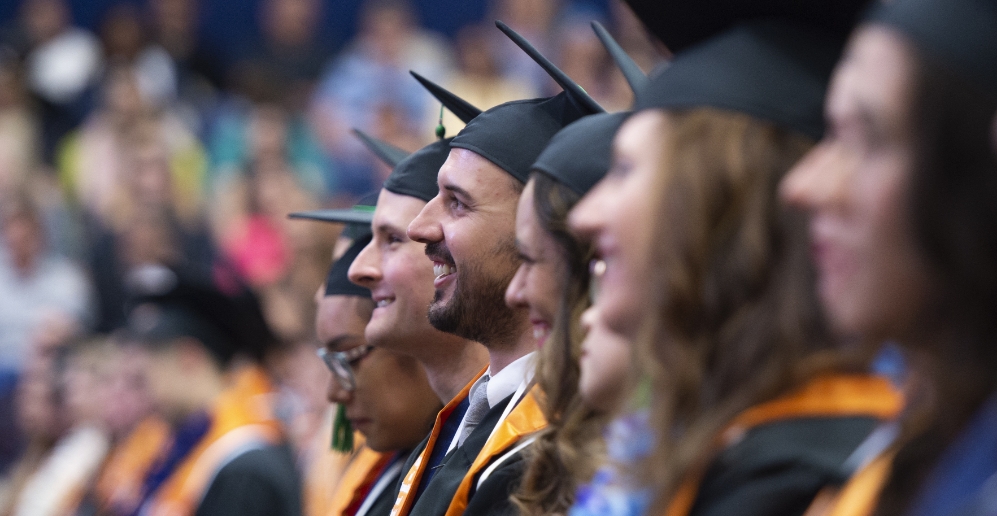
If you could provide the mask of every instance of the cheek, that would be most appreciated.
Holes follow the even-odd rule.
[[[567,263],[550,263],[543,266],[532,268],[531,273],[527,278],[526,289],[530,305],[544,316],[553,319],[556,314],[564,288],[562,279]]]
[[[615,399],[622,390],[630,367],[630,351],[625,341],[614,335],[592,335],[592,345],[586,347],[586,354],[581,363],[580,391],[587,403],[597,408],[609,408],[615,403]]]

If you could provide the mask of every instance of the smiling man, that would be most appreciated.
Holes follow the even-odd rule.
[[[470,404],[453,439],[446,445],[450,453],[422,496],[413,501],[404,483],[393,515],[513,514],[509,496],[518,485],[522,470],[522,459],[516,452],[530,442],[528,435],[546,425],[531,391],[536,342],[526,310],[505,306],[504,292],[520,264],[514,233],[516,205],[533,163],[555,132],[576,119],[602,109],[578,87],[518,36],[499,23],[501,29],[534,58],[566,89],[555,97],[508,102],[475,116],[450,143],[450,151],[437,176],[439,193],[430,200],[408,227],[408,237],[427,244],[426,253],[433,263],[435,292],[427,314],[431,324],[442,331],[480,342],[488,349],[489,371],[470,387]],[[447,106],[458,110],[464,101],[417,75],[418,79]]]
[[[370,223],[374,236],[353,262],[348,275],[354,283],[370,290],[374,308],[364,332],[367,342],[377,347],[412,356],[422,364],[429,382],[438,397],[446,406],[436,417],[432,432],[415,449],[402,469],[406,476],[413,498],[426,489],[430,481],[441,468],[447,449],[468,406],[467,394],[469,387],[482,373],[488,358],[485,348],[474,341],[440,331],[432,327],[426,317],[426,309],[434,295],[432,264],[425,259],[425,245],[410,239],[405,235],[409,223],[437,193],[436,176],[449,151],[449,139],[435,142],[411,155],[380,141],[358,132],[359,136],[374,153],[394,168],[379,195]],[[459,114],[470,120],[478,111],[469,105]],[[392,502],[397,498],[398,488],[391,492]]]

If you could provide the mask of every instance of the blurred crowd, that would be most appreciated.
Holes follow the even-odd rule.
[[[80,489],[110,489],[123,481],[109,464],[124,438],[142,427],[149,444],[163,432],[150,417],[156,410],[143,383],[141,357],[112,337],[125,323],[130,274],[151,263],[195,269],[217,278],[230,275],[253,290],[279,343],[261,362],[279,399],[277,415],[292,437],[299,468],[308,481],[333,486],[316,465],[328,460],[329,410],[323,391],[329,374],[314,356],[314,288],[323,282],[339,225],[288,223],[288,212],[353,205],[361,195],[378,189],[389,172],[350,132],[354,127],[410,152],[432,141],[438,123],[452,136],[463,124],[433,101],[407,72],[414,68],[483,109],[510,100],[553,94],[559,88],[528,57],[488,25],[467,25],[453,39],[423,29],[405,0],[368,0],[362,4],[356,37],[335,53],[321,44],[321,11],[335,6],[322,0],[264,0],[258,4],[264,42],[239,59],[224,63],[198,37],[198,0],[152,0],[111,5],[93,33],[75,24],[66,0],[21,0],[16,18],[0,28],[0,423],[0,514],[61,514],[80,498]],[[502,19],[533,41],[608,110],[623,110],[633,102],[629,87],[589,28],[590,20],[600,18],[644,69],[651,69],[659,58],[633,14],[613,2],[607,12],[580,2],[552,0],[494,0],[487,20]],[[316,499],[311,514],[326,503]]]

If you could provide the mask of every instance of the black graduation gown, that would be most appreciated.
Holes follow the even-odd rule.
[[[488,411],[479,425],[472,431],[463,444],[444,457],[438,470],[419,499],[413,505],[410,516],[444,516],[453,499],[461,482],[484,445],[512,397],[511,394]],[[510,458],[490,476],[477,492],[472,493],[466,514],[488,514],[492,515],[511,514],[512,508],[507,496],[518,486],[522,471],[521,459]],[[425,440],[410,456],[402,470],[407,472],[426,444]],[[450,443],[436,443],[440,446],[448,446]],[[519,474],[515,474],[518,466]]]
[[[302,490],[300,478],[295,466],[293,457],[288,447],[279,445],[250,450],[240,455],[221,468],[212,482],[196,512],[196,516],[300,516],[302,512]]]
[[[711,465],[702,482],[689,516],[718,516],[722,515],[755,516],[795,516],[804,514],[820,490],[826,486],[840,486],[846,482],[850,473],[845,466],[846,460],[881,421],[871,417],[854,416],[850,417],[819,417],[782,420],[752,428],[740,441],[721,452]]]

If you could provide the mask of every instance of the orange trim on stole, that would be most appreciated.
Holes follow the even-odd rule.
[[[272,392],[272,385],[263,371],[254,367],[241,372],[234,378],[232,384],[217,399],[211,414],[212,421],[207,433],[154,495],[149,505],[148,516],[185,516],[194,514],[220,465],[237,449],[248,444],[260,441],[270,444],[278,443],[282,437],[279,423],[265,410],[260,410],[259,396]]]
[[[140,502],[143,481],[170,439],[171,431],[167,423],[156,415],[145,417],[124,439],[115,445],[95,484],[94,491],[98,506],[103,511],[119,514],[130,514],[135,510]]]
[[[546,427],[547,423],[536,397],[539,393],[539,387],[534,385],[519,404],[514,408],[494,432],[474,461],[458,488],[453,500],[447,510],[446,516],[458,516],[463,514],[469,502],[470,489],[478,474],[486,468],[491,462],[513,446],[523,437]]]
[[[460,393],[451,400],[438,414],[427,444],[403,479],[399,493],[391,512],[389,516],[407,516],[415,501],[415,496],[425,471],[426,465],[439,437],[442,428],[450,415],[456,408],[469,394],[470,389],[474,384],[487,370],[487,365],[473,377],[465,386]]]
[[[364,446],[357,453],[344,472],[336,488],[331,507],[327,514],[329,516],[339,516],[344,515],[346,510],[354,500],[358,490],[370,483],[371,472],[387,458],[388,454],[380,453]]]
[[[894,453],[890,452],[878,456],[854,475],[843,488],[836,492],[829,492],[819,505],[815,500],[804,516],[870,516],[878,503],[879,496],[890,475]]]
[[[867,416],[885,420],[895,418],[902,408],[903,400],[899,391],[884,377],[866,374],[858,375],[833,374],[816,377],[796,391],[785,396],[751,407],[739,414],[717,439],[718,451],[731,443],[732,439],[757,426],[781,420],[806,417]],[[682,483],[669,505],[665,516],[687,516],[695,500],[704,472],[699,472]]]

